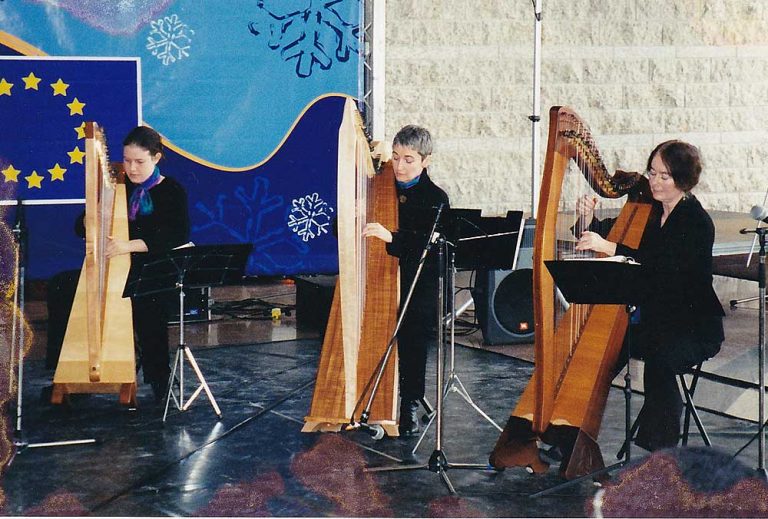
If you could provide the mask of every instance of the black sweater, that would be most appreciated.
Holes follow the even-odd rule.
[[[154,210],[150,215],[138,215],[134,221],[129,221],[129,239],[142,239],[147,246],[149,252],[161,252],[169,250],[189,242],[190,228],[187,197],[184,187],[171,177],[165,176],[163,181],[150,189],[149,193],[152,198]],[[75,223],[75,230],[79,237],[85,237],[84,220],[84,212]],[[129,203],[131,195],[137,186],[126,179],[126,202]]]

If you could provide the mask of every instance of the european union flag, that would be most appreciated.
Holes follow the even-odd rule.
[[[122,160],[122,138],[140,122],[139,59],[90,59],[78,58],[1,56],[0,61],[0,200],[17,200],[58,201],[84,198],[84,121],[95,121],[104,129],[111,148],[110,160]]]

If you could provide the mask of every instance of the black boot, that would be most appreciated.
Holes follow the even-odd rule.
[[[401,437],[405,437],[417,435],[420,429],[417,413],[419,405],[419,400],[405,400],[401,402],[400,410],[399,433]]]

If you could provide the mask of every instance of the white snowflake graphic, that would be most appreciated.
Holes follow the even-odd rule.
[[[151,30],[150,34],[147,38],[147,43],[146,48],[166,66],[177,61],[189,56],[189,51],[192,39],[189,37],[195,33],[186,24],[182,23],[177,15],[173,14],[151,22]]]
[[[300,198],[292,200],[291,214],[289,214],[288,226],[305,242],[307,242],[329,232],[333,210],[325,201],[321,199],[318,193],[313,193]]]
[[[311,75],[316,64],[323,70],[329,69],[335,59],[341,62],[347,61],[352,53],[358,54],[359,24],[354,20],[344,19],[350,18],[359,4],[359,0],[258,0],[257,19],[249,23],[249,30],[254,36],[266,35],[269,48],[280,51],[285,62],[296,58],[296,74],[303,78]]]

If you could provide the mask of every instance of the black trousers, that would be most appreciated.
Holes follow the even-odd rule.
[[[174,295],[170,292],[132,298],[133,323],[136,348],[143,374],[144,382],[150,383],[157,382],[162,383],[167,382],[170,375],[169,354],[169,337],[167,328],[171,305],[175,300]]]
[[[438,301],[436,268],[424,268],[411,299],[397,336],[400,394],[402,403],[421,399],[425,393],[425,376],[428,350],[436,345],[438,316],[437,311]],[[413,277],[401,276],[401,305],[404,304]]]
[[[644,402],[637,419],[638,427],[635,442],[638,446],[651,451],[676,446],[679,442],[683,402],[677,382],[677,375],[715,355],[720,350],[721,340],[699,339],[696,333],[685,327],[673,330],[659,330],[653,326],[632,325],[625,339],[624,348],[615,372],[618,373],[622,367],[626,365],[628,349],[631,351],[631,357],[644,360]]]

